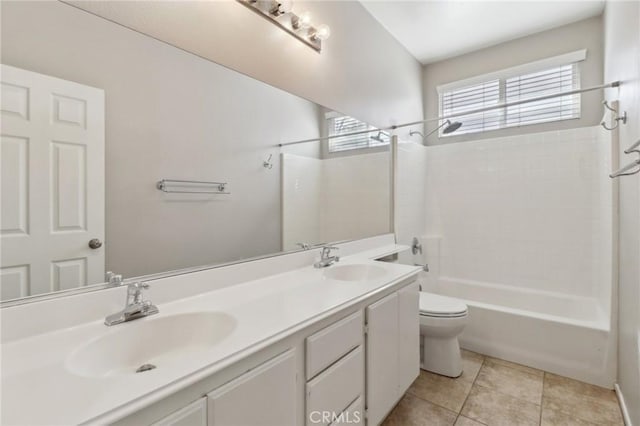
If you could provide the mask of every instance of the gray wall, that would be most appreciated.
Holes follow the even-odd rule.
[[[578,50],[587,48],[587,58],[581,65],[582,88],[603,83],[603,50],[602,17],[596,17],[507,42],[453,58],[429,64],[424,67],[423,94],[424,98],[425,118],[439,117],[437,85],[453,82]],[[437,132],[429,137],[427,144],[449,143],[520,134],[548,131],[595,125],[602,119],[603,109],[601,103],[602,91],[582,94],[581,111],[581,119],[532,125],[486,132],[439,138]],[[438,126],[435,121],[427,124],[427,132]],[[419,142],[419,138],[415,136],[411,140]]]
[[[359,1],[296,1],[293,8],[298,11],[310,10],[314,23],[327,23],[331,28],[331,36],[324,45],[322,53],[317,53],[260,16],[234,1],[132,1],[128,2],[84,1],[71,1],[76,5],[187,50],[332,109],[358,118],[378,126],[384,126],[422,119],[421,64],[365,10]]]
[[[640,426],[640,175],[619,178],[619,252],[618,277],[618,382],[627,405],[632,424]],[[626,155],[621,152],[640,138],[640,1],[607,1],[604,16],[605,44],[605,79],[610,80],[621,80],[624,84],[618,89],[607,89],[606,98],[612,100],[619,99],[621,110],[627,111],[629,118],[626,125],[620,126],[620,164],[625,165],[637,158],[637,154]]]
[[[106,243],[107,267],[128,276],[242,258],[279,251],[281,242],[279,151],[277,142],[318,136],[319,107],[315,104],[203,59],[68,5],[57,2],[10,2],[2,1],[2,63],[104,89],[106,94]],[[155,182],[162,178],[230,181],[231,196],[169,196],[155,189]],[[296,148],[296,153],[318,156],[318,143]],[[272,152],[275,165],[270,171],[262,167],[262,162]]]

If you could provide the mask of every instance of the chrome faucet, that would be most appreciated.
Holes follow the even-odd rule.
[[[105,278],[108,285],[111,286],[115,287],[119,286],[123,284],[123,279],[122,275],[118,274],[115,273],[111,271],[107,271],[105,275]]]
[[[149,288],[149,284],[141,282],[129,283],[127,289],[127,297],[125,306],[123,310],[114,314],[107,316],[104,321],[105,325],[110,326],[130,321],[155,314],[159,312],[158,308],[149,301],[143,300],[142,291]]]
[[[321,258],[318,262],[314,263],[314,268],[322,268],[327,267],[339,261],[340,257],[336,255],[332,256],[331,255],[332,250],[339,250],[339,247],[329,246],[323,246],[322,249]]]

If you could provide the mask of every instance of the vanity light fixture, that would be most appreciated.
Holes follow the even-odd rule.
[[[291,19],[291,24],[293,29],[308,29],[311,24],[311,15],[309,11],[305,11],[297,15],[293,15]]]
[[[307,11],[297,14],[292,11],[293,4],[293,0],[237,0],[237,1],[270,21],[282,29],[295,37],[315,50],[320,52],[322,47],[322,42],[330,36],[331,32],[329,26],[324,24],[316,26],[312,25],[311,14]]]

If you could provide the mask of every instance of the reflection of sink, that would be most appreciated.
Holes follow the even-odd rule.
[[[143,365],[152,364],[145,369],[161,368],[179,358],[207,350],[226,338],[236,328],[236,319],[224,313],[214,312],[197,312],[173,315],[145,320],[137,320],[119,325],[105,335],[92,340],[76,349],[66,360],[67,369],[77,375],[88,377],[104,377],[118,375],[133,374]]]
[[[382,267],[377,265],[363,264],[351,264],[347,265],[338,265],[330,267],[324,271],[325,278],[344,281],[361,281],[374,280],[380,278],[386,274],[386,270]]]

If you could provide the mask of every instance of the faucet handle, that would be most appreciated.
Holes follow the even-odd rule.
[[[332,250],[339,250],[339,247],[326,245],[328,246],[322,246],[322,257],[328,257],[331,253]]]
[[[138,282],[133,282],[128,284],[128,292],[131,294],[139,294],[144,290],[148,289],[150,287],[149,284],[141,281],[136,281]]]

